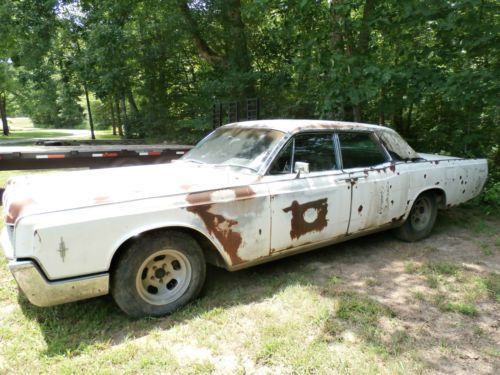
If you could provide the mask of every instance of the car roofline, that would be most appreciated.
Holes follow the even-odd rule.
[[[295,134],[296,132],[308,130],[341,130],[364,131],[391,131],[392,129],[382,126],[362,123],[339,121],[315,120],[281,120],[274,119],[270,120],[265,120],[247,121],[232,123],[223,126],[223,128],[235,128],[258,129],[265,129],[281,131],[281,132],[289,134]]]

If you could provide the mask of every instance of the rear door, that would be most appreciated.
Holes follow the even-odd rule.
[[[338,137],[340,156],[343,171],[347,176],[352,185],[352,191],[350,217],[348,229],[348,234],[374,229],[380,226],[402,220],[407,209],[408,175],[400,172],[400,165],[393,163],[389,154],[379,142],[377,136],[371,132],[339,132]]]

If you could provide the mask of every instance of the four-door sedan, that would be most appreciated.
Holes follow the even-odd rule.
[[[9,267],[21,289],[34,305],[48,306],[111,293],[119,307],[132,317],[163,315],[183,306],[197,296],[204,283],[207,262],[232,271],[393,227],[397,236],[405,241],[416,241],[429,235],[436,219],[437,209],[457,205],[474,197],[480,193],[487,177],[487,164],[485,159],[464,159],[416,153],[395,131],[384,127],[354,123],[311,120],[264,120],[226,125],[214,131],[181,159],[170,164],[72,172],[10,178],[3,197],[5,225],[2,235],[2,246],[9,261]]]

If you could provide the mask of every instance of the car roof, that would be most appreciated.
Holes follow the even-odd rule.
[[[387,130],[391,129],[381,126],[361,123],[338,121],[314,120],[274,119],[272,120],[266,120],[248,121],[233,123],[223,126],[229,128],[233,127],[242,128],[257,128],[277,130],[286,133],[295,133],[302,130],[323,130],[327,129],[338,130],[364,130],[366,131]]]

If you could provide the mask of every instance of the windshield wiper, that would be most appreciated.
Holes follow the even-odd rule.
[[[227,167],[225,166],[234,167],[243,168],[252,170],[253,172],[257,172],[257,170],[253,168],[247,166],[235,164],[213,164],[214,167]]]
[[[179,161],[190,162],[197,164],[208,164],[206,163],[198,160],[192,159],[179,159]]]

